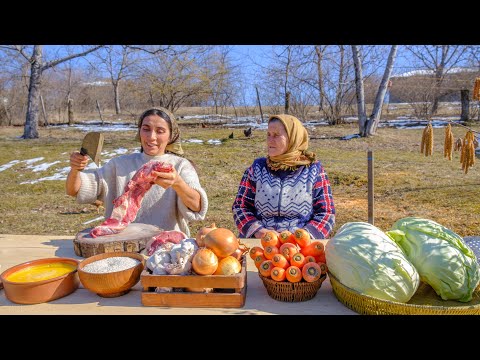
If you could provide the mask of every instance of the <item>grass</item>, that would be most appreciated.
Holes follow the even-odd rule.
[[[437,221],[462,236],[480,235],[480,171],[478,163],[466,175],[462,172],[457,151],[452,162],[443,158],[443,143],[444,129],[434,129],[434,152],[432,157],[425,157],[419,152],[422,129],[399,130],[381,127],[375,137],[364,139],[339,140],[343,136],[357,133],[356,124],[332,127],[318,127],[311,134],[310,149],[316,152],[330,178],[337,214],[334,232],[344,223],[355,221],[368,221],[368,203],[367,150],[372,150],[374,157],[374,224],[383,230],[388,230],[395,221],[406,216],[417,216]],[[81,224],[98,216],[96,207],[92,205],[77,204],[74,199],[65,194],[64,181],[44,181],[34,184],[19,184],[22,182],[52,175],[62,168],[68,166],[69,153],[80,146],[84,133],[76,130],[48,129],[39,128],[40,138],[33,140],[21,140],[17,137],[23,134],[23,127],[0,127],[0,166],[14,160],[26,160],[41,156],[45,158],[42,162],[62,161],[45,171],[34,173],[22,163],[0,172],[0,181],[3,195],[0,204],[0,234],[74,235],[87,227],[98,225],[99,221],[87,225]],[[193,236],[200,227],[214,222],[220,227],[228,228],[236,233],[231,208],[242,174],[255,158],[265,155],[265,131],[255,130],[251,138],[245,138],[241,128],[181,126],[182,139],[222,139],[222,145],[183,143],[187,157],[194,162],[198,170],[201,182],[209,197],[209,209],[205,221],[189,224]],[[133,132],[105,133],[104,149],[109,151],[122,147],[138,149]],[[453,127],[454,138],[465,136],[465,128]],[[480,126],[471,126],[474,130],[479,131]],[[227,138],[233,130],[234,139]]]

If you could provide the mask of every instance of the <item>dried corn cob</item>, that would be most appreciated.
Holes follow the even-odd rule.
[[[448,157],[448,160],[452,160],[453,147],[454,139],[453,134],[451,129],[451,125],[449,122],[445,129],[444,152],[444,157]]]

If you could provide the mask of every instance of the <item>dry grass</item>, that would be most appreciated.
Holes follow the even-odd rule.
[[[346,222],[368,220],[367,179],[367,149],[374,151],[375,225],[386,231],[398,219],[405,216],[418,216],[434,220],[450,228],[461,236],[480,235],[480,171],[477,163],[466,175],[462,172],[458,152],[454,152],[453,161],[443,159],[443,143],[444,129],[434,129],[434,145],[433,156],[426,157],[419,153],[422,129],[402,130],[379,128],[377,136],[366,139],[339,140],[342,136],[357,133],[356,125],[344,125],[333,127],[320,127],[312,132],[311,148],[322,162],[330,178],[337,212],[335,231]],[[34,184],[19,184],[24,181],[52,175],[68,164],[68,154],[79,147],[84,133],[70,130],[40,128],[40,139],[24,141],[17,138],[23,133],[23,127],[13,128],[0,128],[0,166],[14,160],[24,160],[44,156],[44,162],[62,161],[45,171],[34,173],[24,165],[16,165],[0,173],[3,195],[0,205],[0,233],[31,234],[73,235],[87,227],[96,226],[98,222],[85,225],[81,224],[98,216],[95,206],[77,204],[74,199],[64,194],[64,181],[45,181]],[[187,143],[183,144],[186,154],[197,166],[201,182],[209,197],[210,207],[205,221],[191,224],[192,235],[202,226],[214,222],[219,226],[236,231],[231,214],[231,207],[242,174],[255,158],[265,155],[265,131],[255,130],[251,138],[245,138],[241,128],[230,129],[222,127],[205,128],[190,126],[181,128],[183,139],[222,139],[222,145],[214,145]],[[138,148],[133,132],[105,133],[104,150],[113,150],[123,146],[130,149]],[[454,138],[465,136],[465,128],[453,127]],[[227,138],[233,130],[234,139]]]

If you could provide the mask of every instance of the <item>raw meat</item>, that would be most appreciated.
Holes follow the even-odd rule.
[[[170,242],[175,244],[179,244],[181,240],[186,239],[187,235],[180,231],[173,230],[171,231],[163,231],[159,234],[153,237],[146,245],[146,252],[149,257],[162,245],[167,242]]]

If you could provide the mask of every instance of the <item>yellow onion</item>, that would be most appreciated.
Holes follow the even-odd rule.
[[[239,261],[235,257],[231,256],[227,256],[219,261],[219,263],[214,275],[233,275],[240,272],[241,270],[241,265]]]
[[[208,233],[204,238],[204,246],[212,250],[218,258],[223,258],[228,256],[232,254],[237,250],[239,246],[239,242],[236,236],[229,229],[223,228],[216,228]]]
[[[204,245],[204,239],[205,235],[209,233],[211,231],[217,228],[215,223],[213,223],[209,226],[205,226],[199,229],[199,230],[196,236],[196,241],[199,247],[203,247]]]
[[[195,254],[192,260],[192,267],[195,272],[200,275],[209,275],[213,274],[216,270],[218,266],[218,258],[212,250],[205,248],[199,248]]]

